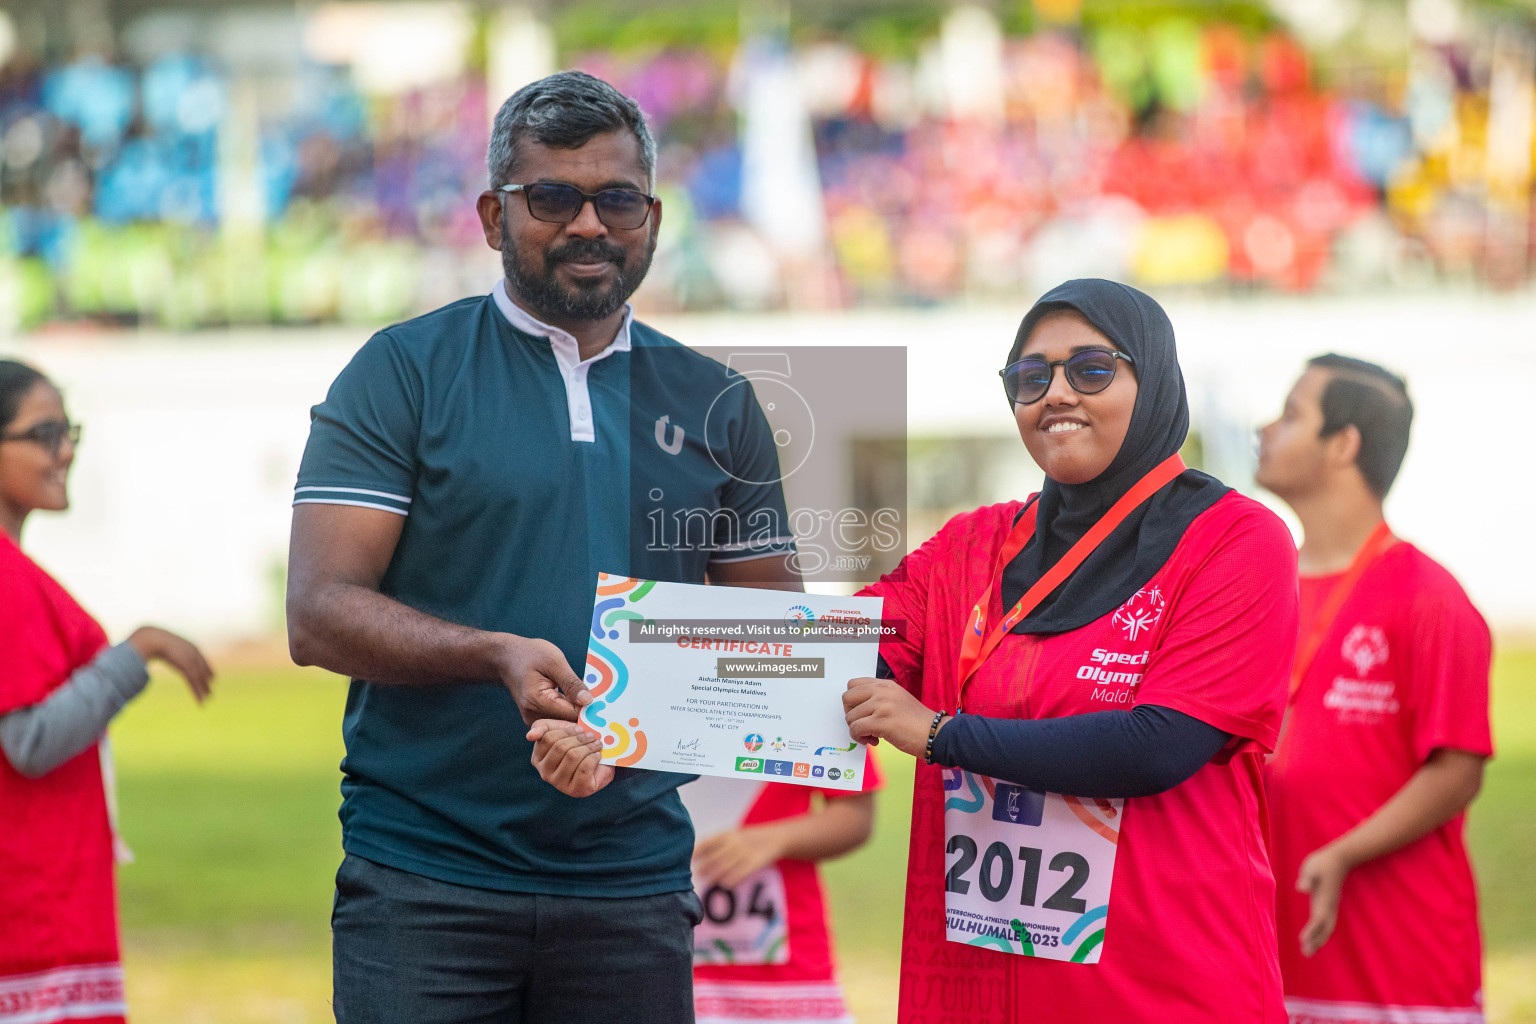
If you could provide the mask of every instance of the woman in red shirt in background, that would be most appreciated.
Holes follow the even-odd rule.
[[[904,634],[880,647],[894,680],[854,679],[844,697],[853,738],[888,741],[918,758],[909,860],[899,1020],[908,1024],[990,1024],[1023,1020],[1284,1022],[1273,910],[1274,884],[1265,853],[1262,758],[1277,740],[1297,629],[1296,555],[1290,534],[1273,513],[1177,460],[1189,423],[1171,322],[1151,297],[1113,281],[1070,281],[1045,295],[1024,318],[1002,376],[1024,445],[1048,478],[1039,495],[958,515],[868,593],[884,596],[884,620],[904,623]]]
[[[0,360],[0,1022],[120,1024],[126,1011],[119,958],[113,868],[113,841],[98,745],[110,720],[148,681],[145,662],[159,657],[185,675],[198,701],[207,696],[212,673],[201,654],[188,641],[155,627],[140,627],[124,643],[110,647],[105,632],[63,588],[18,548],[22,526],[32,511],[68,508],[67,480],[80,430],[67,419],[59,391],[37,371],[14,361]]]

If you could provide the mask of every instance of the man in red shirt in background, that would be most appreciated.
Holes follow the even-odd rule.
[[[1464,842],[1464,811],[1480,787],[1485,760],[1492,754],[1487,704],[1491,646],[1488,628],[1456,580],[1441,566],[1387,530],[1381,505],[1406,452],[1413,409],[1402,380],[1377,365],[1335,354],[1316,357],[1290,392],[1280,419],[1263,428],[1257,482],[1290,504],[1305,530],[1299,557],[1301,631],[1285,726],[1266,773],[1283,981],[1291,1024],[1482,1024],[1481,953],[1475,886]]]

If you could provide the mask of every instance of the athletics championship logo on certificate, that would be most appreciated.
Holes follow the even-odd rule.
[[[943,770],[946,846],[945,907],[948,940],[1019,955],[1090,964],[1098,963],[1105,939],[1115,858],[1124,810],[1124,800],[1087,799],[1040,792],[959,769]]]

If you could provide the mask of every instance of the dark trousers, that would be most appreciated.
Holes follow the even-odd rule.
[[[591,898],[510,893],[454,885],[388,867],[348,854],[337,873],[333,928],[334,1015],[341,1024],[693,1024],[692,929],[702,915],[692,890],[637,898]]]

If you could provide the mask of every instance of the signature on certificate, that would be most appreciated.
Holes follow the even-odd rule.
[[[676,750],[680,752],[683,751],[698,751],[700,740],[696,738],[690,741],[679,740],[677,744]]]

